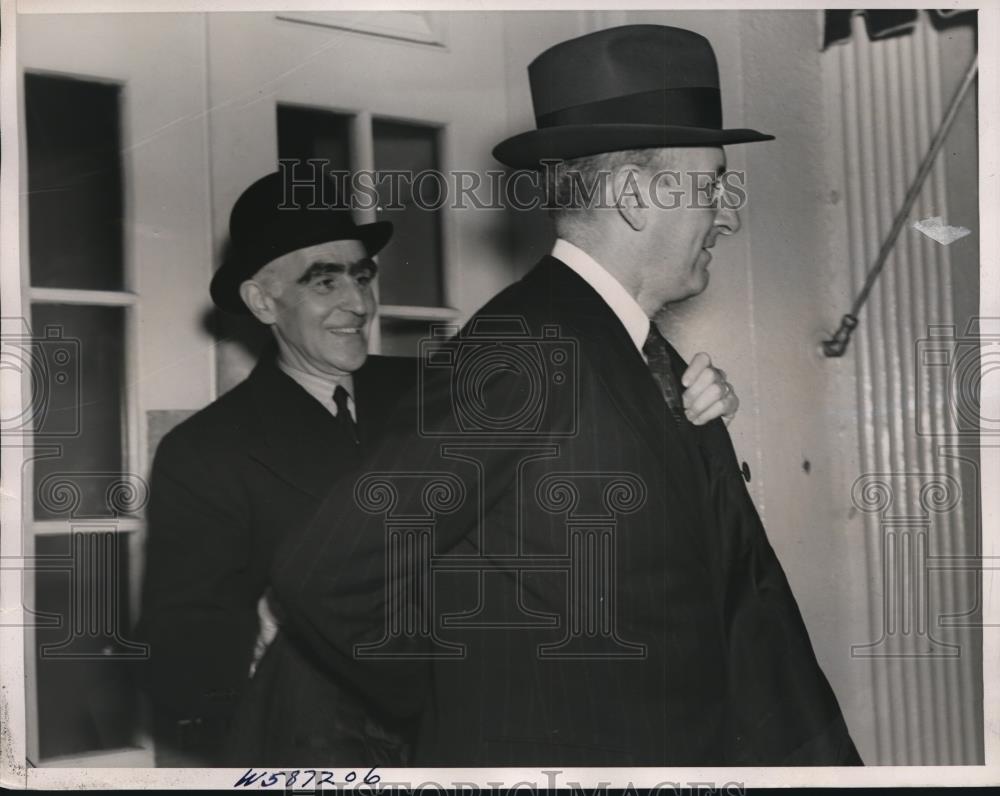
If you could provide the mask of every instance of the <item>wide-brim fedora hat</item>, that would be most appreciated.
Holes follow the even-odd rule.
[[[229,220],[230,244],[227,255],[211,280],[210,295],[216,306],[231,313],[243,314],[250,313],[239,293],[240,285],[273,260],[299,249],[338,240],[359,240],[370,256],[377,254],[390,239],[393,228],[391,222],[377,222],[359,225],[354,222],[349,208],[327,204],[335,194],[335,185],[329,181],[325,187],[319,180],[312,186],[293,187],[285,172],[276,171],[258,179],[243,192],[234,205]]]
[[[595,32],[555,45],[538,56],[528,67],[530,89],[537,128],[503,140],[492,152],[498,161],[515,168],[537,168],[542,160],[566,160],[595,154],[631,149],[712,146],[770,140],[775,136],[746,128],[724,128],[717,61],[710,42],[702,35],[683,29],[659,25],[628,25]]]

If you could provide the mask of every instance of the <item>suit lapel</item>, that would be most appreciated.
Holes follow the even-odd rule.
[[[261,433],[251,448],[250,455],[280,477],[318,499],[323,498],[338,475],[356,463],[359,454],[353,441],[343,440],[333,417],[324,407],[277,367],[273,357],[264,357],[250,376],[255,413]]]
[[[359,447],[363,450],[370,444],[374,434],[372,405],[380,396],[371,376],[372,368],[368,367],[372,360],[370,356],[367,364],[354,374],[354,402],[357,434]]]

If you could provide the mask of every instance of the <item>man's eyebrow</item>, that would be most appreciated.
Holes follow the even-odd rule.
[[[366,258],[348,265],[330,261],[320,261],[312,263],[297,281],[301,284],[307,284],[316,277],[331,274],[341,274],[346,272],[353,276],[365,271],[369,271],[374,275],[377,271],[377,265],[373,260]]]
[[[377,263],[373,260],[369,258],[365,258],[354,263],[349,266],[349,272],[352,276],[367,271],[373,276],[377,273],[378,269]]]
[[[332,273],[340,274],[346,272],[346,266],[340,263],[324,261],[319,261],[311,264],[297,281],[301,284],[305,284],[311,281],[315,277]]]

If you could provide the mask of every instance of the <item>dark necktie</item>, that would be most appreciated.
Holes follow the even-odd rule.
[[[354,440],[355,444],[359,443],[356,426],[348,406],[349,393],[342,385],[338,385],[335,389],[333,396],[333,400],[337,409],[337,413],[335,419],[338,425],[348,437]]]
[[[682,399],[682,386],[671,366],[671,359],[667,342],[655,325],[651,321],[649,333],[643,347],[643,352],[647,357],[649,369],[658,385],[667,405],[678,422],[684,417],[684,409]]]

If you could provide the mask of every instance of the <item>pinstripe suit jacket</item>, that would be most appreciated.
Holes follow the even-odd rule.
[[[488,302],[453,342],[425,364],[420,389],[394,413],[385,441],[360,468],[369,479],[337,485],[311,523],[281,545],[273,580],[291,632],[391,711],[421,716],[414,762],[423,765],[577,765],[838,764],[858,761],[835,698],[816,661],[797,607],[747,493],[724,425],[718,420],[701,429],[672,420],[645,363],[616,316],[585,282],[561,262],[547,256],[523,279]],[[429,545],[421,548],[419,527],[433,527]],[[416,603],[431,609],[425,626]],[[509,335],[519,322],[528,336]]]

